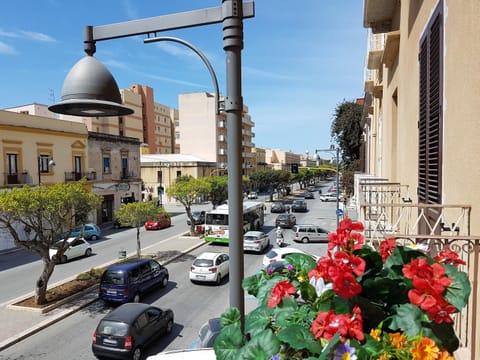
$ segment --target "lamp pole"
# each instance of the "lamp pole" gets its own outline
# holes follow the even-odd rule
[[[330,148],[331,149],[317,149],[316,148],[315,153],[322,152],[328,152],[332,154],[335,154],[336,160],[336,215],[337,229],[339,226],[340,219],[339,206],[339,200],[340,192],[339,194],[340,189],[339,184],[339,150],[341,150],[337,147],[336,149],[332,144]]]
[[[84,33],[84,48],[87,55],[74,66],[65,79],[62,91],[62,101],[49,107],[50,111],[69,115],[97,117],[106,116],[118,116],[132,114],[133,110],[123,106],[117,84],[107,69],[92,56],[96,50],[96,41],[100,41],[133,36],[154,34],[158,32],[218,23],[223,24],[223,47],[226,57],[226,96],[224,100],[224,109],[227,118],[228,154],[229,235],[230,269],[230,306],[240,309],[242,327],[245,313],[242,281],[244,276],[242,170],[241,161],[242,119],[243,105],[241,81],[241,52],[243,48],[243,18],[254,17],[254,1],[244,3],[240,0],[222,0],[222,6],[218,7],[160,16],[101,26],[86,26]]]

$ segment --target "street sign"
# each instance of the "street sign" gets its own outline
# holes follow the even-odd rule
[[[343,217],[343,210],[341,209],[337,209],[336,211],[336,215],[341,217],[342,215]]]

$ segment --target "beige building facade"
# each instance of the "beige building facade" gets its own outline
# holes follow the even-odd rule
[[[216,162],[219,168],[225,167],[228,161],[227,154],[227,125],[226,114],[222,113],[218,115],[215,112],[215,96],[209,93],[201,92],[199,93],[179,94],[179,117],[178,126],[176,129],[176,140],[179,147],[179,152],[183,154],[191,154],[211,162]],[[256,161],[255,156],[252,150],[254,147],[253,139],[254,135],[253,131],[254,123],[248,111],[248,107],[244,106],[242,117],[242,166],[244,175],[248,175],[254,171]]]
[[[285,170],[290,171],[292,163],[300,164],[301,160],[301,155],[292,152],[288,150],[272,149],[265,149],[265,155],[266,163],[270,165],[272,169],[277,170]]]
[[[480,27],[480,2],[476,0],[458,0],[390,1],[364,0],[363,22],[369,33],[365,77],[364,129],[365,173],[372,189],[373,180],[384,182],[383,188],[395,186],[400,191],[399,204],[392,200],[389,205],[402,212],[407,205],[416,215],[425,214],[415,232],[432,236],[461,235],[477,239],[475,245],[463,246],[457,251],[468,260],[468,271],[474,285],[471,302],[465,314],[458,318],[461,347],[455,357],[459,359],[478,359],[480,355],[480,337],[474,333],[480,325],[476,304],[480,294],[476,284],[480,277],[478,265],[480,226],[480,168],[477,163],[477,155],[480,151],[480,123],[477,118],[480,113],[480,83],[477,78],[480,71],[480,45],[478,38]],[[456,208],[466,220],[444,221],[443,217],[455,211]],[[386,191],[375,190],[375,199],[385,197]],[[356,193],[357,201],[367,193],[360,191]],[[470,248],[476,251],[462,253]],[[369,207],[364,207],[362,212],[368,211]]]

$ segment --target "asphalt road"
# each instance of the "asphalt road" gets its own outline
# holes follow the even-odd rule
[[[188,271],[191,263],[195,256],[208,248],[218,251],[228,252],[228,246],[220,245],[207,245],[183,256],[168,265],[171,280],[166,288],[155,290],[141,301],[165,308],[171,308],[175,314],[175,327],[170,335],[159,338],[148,350],[149,355],[162,351],[194,347],[199,328],[209,318],[219,316],[229,305],[228,278],[225,278],[220,286],[192,284],[188,278]],[[100,300],[53,325],[3,351],[0,355],[0,360],[46,359],[50,360],[71,359],[94,359],[91,350],[91,341],[93,332],[99,321],[111,308],[104,305]],[[335,204],[319,202],[317,193],[316,199],[308,200],[309,213],[295,213],[298,223],[315,223],[333,231],[336,225]],[[129,229],[108,236],[108,240],[100,241],[95,248],[99,260],[102,253],[111,254],[115,259],[119,246],[128,241],[133,244],[125,244],[127,251],[135,251],[135,243],[132,239],[135,229]],[[263,255],[245,254],[245,276],[252,275],[260,269]],[[326,243],[302,244],[292,243],[287,240],[288,245],[303,249],[310,253],[321,255],[326,254]],[[267,214],[264,230],[270,233],[271,243],[275,247],[273,222],[277,214]],[[67,266],[76,263],[71,268],[88,268],[95,265],[82,263],[96,257],[92,257],[66,264],[64,272],[75,272],[75,269],[67,270]],[[142,239],[142,244],[147,246],[149,241],[158,241],[158,236],[169,236],[162,232],[148,232]],[[186,229],[185,215],[178,215],[171,229],[180,229],[183,223]],[[247,294],[245,300],[246,312],[256,307],[256,300]],[[32,269],[36,265],[34,261],[6,271],[18,269],[19,274],[25,274],[25,267]],[[0,279],[4,285],[4,277],[5,270],[0,273]],[[14,283],[18,280],[15,276],[15,281],[8,281]],[[152,240],[148,240],[151,235]]]

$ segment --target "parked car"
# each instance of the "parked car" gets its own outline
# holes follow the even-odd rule
[[[293,211],[291,212],[306,212],[308,211],[307,206],[307,202],[306,204],[305,200],[298,199],[293,201],[291,210]]]
[[[307,189],[308,192],[314,192],[316,191],[316,187],[314,186],[308,186]]]
[[[194,343],[194,348],[213,348],[214,344],[216,338],[220,332],[221,328],[221,318],[218,317],[207,320],[201,327],[198,334],[198,339]]]
[[[314,199],[314,194],[311,192],[307,191],[305,192],[304,193],[304,198],[307,199]]]
[[[93,334],[92,341],[92,350],[94,355],[98,358],[105,358],[126,359],[141,360],[143,352],[147,346],[160,335],[171,333],[174,323],[174,312],[170,309],[163,309],[143,303],[128,303],[120,306],[109,313],[101,319]]]
[[[264,256],[263,260],[263,264],[265,267],[269,265],[271,263],[284,260],[287,255],[295,253],[299,253],[306,254],[305,252],[299,249],[291,247],[284,247],[282,248],[275,248],[270,251]],[[314,257],[317,261],[317,258],[313,256],[311,257]]]
[[[194,225],[203,225],[205,222],[205,216],[206,212],[204,211],[192,211],[192,213],[191,214],[194,221]],[[187,225],[191,226],[191,222],[189,218],[187,218]]]
[[[99,297],[106,302],[119,303],[123,303],[131,301],[135,302],[139,302],[141,298],[144,294],[158,286],[164,287],[168,285],[169,275],[168,269],[163,266],[155,260],[151,259],[131,259],[120,263],[109,266],[103,273],[101,279],[99,289]]]
[[[255,192],[250,192],[247,197],[249,199],[256,199],[258,198],[258,194]]]
[[[286,210],[286,206],[281,202],[274,202],[271,206],[270,212],[273,213],[284,213]]]
[[[327,193],[319,196],[319,199],[323,202],[336,202],[337,198],[336,193]]]
[[[262,252],[270,246],[270,241],[268,235],[261,231],[247,231],[243,236],[243,245],[244,251],[254,251],[260,253]]]
[[[51,259],[55,258],[57,262],[62,263],[66,263],[68,260],[83,256],[87,257],[91,255],[92,251],[91,244],[84,239],[80,237],[71,237],[66,240],[61,240],[55,243],[49,250],[49,255]],[[59,258],[57,258],[57,254],[58,250],[65,247],[66,247],[64,254]]]
[[[286,214],[282,214],[278,215],[275,221],[275,225],[276,227],[287,228],[292,228],[296,223],[296,216],[292,214],[288,213]]]
[[[101,236],[101,231],[99,227],[95,224],[91,223],[86,224],[75,227],[71,232],[70,235],[72,237],[82,237],[86,239],[87,240],[96,240],[100,238]]]
[[[328,242],[328,237],[329,231],[319,226],[310,224],[296,224],[292,229],[294,235],[293,240],[297,242],[307,243],[310,242],[318,242],[322,241],[324,242]]]
[[[125,227],[132,227],[132,225],[130,224],[119,222],[121,221],[117,218],[116,217],[113,221],[113,228],[116,229],[117,229]]]
[[[215,282],[218,286],[221,282],[223,277],[229,274],[229,257],[226,253],[208,252],[203,252],[192,263],[189,274],[189,279],[193,282]]]
[[[155,219],[150,220],[145,223],[145,229],[148,230],[157,230],[169,227],[171,226],[171,218],[168,214],[164,213],[159,213],[156,217]]]

